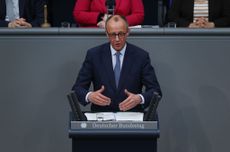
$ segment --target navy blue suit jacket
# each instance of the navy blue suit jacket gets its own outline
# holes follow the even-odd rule
[[[44,21],[44,10],[43,12],[44,4],[44,0],[19,0],[19,12],[20,18],[25,18],[27,22],[29,22],[32,26],[33,27],[39,27]],[[6,0],[0,0],[0,27],[8,27],[8,23],[10,22],[5,21],[6,13]]]
[[[124,57],[120,78],[119,85],[116,89],[115,79],[113,70],[111,53],[110,48],[110,43],[106,43],[94,48],[88,50],[85,60],[80,70],[79,74],[75,83],[72,89],[75,91],[79,100],[83,105],[87,105],[85,98],[92,81],[94,90],[99,90],[103,84],[105,86],[105,90],[103,94],[111,99],[111,105],[107,106],[99,106],[92,104],[91,109],[93,111],[119,111],[119,103],[126,99],[127,97],[124,91],[126,89],[131,92],[137,94],[142,94],[145,100],[145,104],[137,106],[129,111],[143,111],[149,104],[154,92],[158,92],[161,96],[161,90],[155,74],[154,69],[151,65],[151,62],[148,53],[142,49],[128,43]],[[143,86],[145,86],[145,91],[142,93]]]

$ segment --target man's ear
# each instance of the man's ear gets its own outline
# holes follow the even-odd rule
[[[126,36],[128,37],[130,32],[130,28],[128,28],[127,31],[127,35]]]
[[[105,26],[105,32],[108,39],[109,37],[108,32]]]
[[[109,36],[106,30],[105,34],[106,33],[107,38],[109,38]]]

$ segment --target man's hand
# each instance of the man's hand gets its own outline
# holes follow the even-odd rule
[[[31,28],[32,26],[30,23],[26,22],[27,21],[23,18],[18,18],[20,19],[17,19],[13,21],[11,21],[8,25],[9,28],[18,28],[16,27],[25,28]]]
[[[212,22],[209,22],[205,23],[205,28],[215,28],[215,24]]]
[[[30,23],[26,22],[27,21],[23,18],[20,18],[20,22],[21,20],[20,25],[20,26],[26,28],[31,28],[32,26]]]
[[[200,26],[195,22],[189,24],[189,28],[200,28]]]
[[[105,28],[105,21],[101,20],[103,21],[98,22],[97,25],[99,28]]]
[[[103,95],[102,92],[104,91],[105,87],[103,86],[102,85],[101,89],[98,90],[90,93],[88,97],[88,99],[90,102],[100,106],[105,106],[110,105],[111,101],[111,99]]]
[[[192,23],[190,23],[189,28],[214,28],[215,26],[216,25],[212,22],[209,22],[206,18],[202,17],[201,17],[197,19],[196,20],[196,21]]]
[[[136,94],[134,94],[130,92],[126,89],[125,88],[125,92],[128,97],[128,98],[123,101],[119,104],[119,109],[122,111],[126,111],[131,109],[140,104],[141,102],[142,101],[140,96]]]
[[[20,20],[16,19],[17,20],[14,20],[10,22],[9,22],[8,26],[9,28],[13,28],[20,27]]]
[[[107,19],[108,19],[109,15],[110,16],[112,15],[105,14],[104,15],[101,19],[103,19],[101,21],[97,23],[97,26],[100,28],[105,28],[105,24]]]

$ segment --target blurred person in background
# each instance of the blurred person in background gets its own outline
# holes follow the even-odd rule
[[[44,1],[42,0],[0,0],[0,27],[18,28],[17,27],[23,28],[40,27],[41,25],[44,21],[44,10],[43,12],[44,5]]]
[[[178,28],[179,27],[200,28],[204,28],[225,27],[229,27],[230,25],[230,0],[173,0],[172,3],[171,7],[169,10],[167,20],[169,22],[175,22]]]
[[[76,22],[82,27],[96,27],[105,28],[105,22],[109,15],[107,10],[106,3],[108,3],[107,0],[77,0],[73,11],[73,15]],[[144,19],[144,8],[142,0],[115,0],[115,5],[114,14],[125,16],[130,26],[134,26],[136,25],[143,24],[142,23]]]

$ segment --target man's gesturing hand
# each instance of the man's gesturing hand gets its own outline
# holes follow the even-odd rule
[[[128,98],[123,101],[119,104],[119,108],[121,111],[125,111],[129,110],[133,108],[139,104],[140,104],[142,100],[141,99],[140,95],[134,94],[130,92],[126,89],[125,88],[125,92],[128,97]]]
[[[102,93],[105,89],[105,88],[102,84],[102,87],[98,90],[90,93],[88,97],[88,100],[92,103],[97,104],[95,105],[105,106],[110,105],[111,101],[111,99],[103,95]]]

